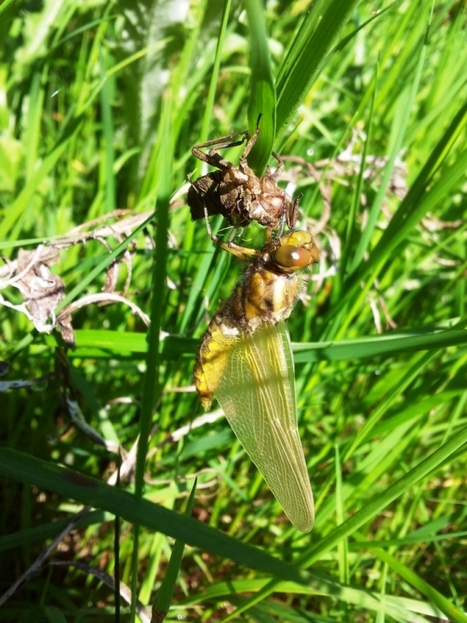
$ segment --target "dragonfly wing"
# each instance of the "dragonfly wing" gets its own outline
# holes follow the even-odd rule
[[[313,497],[297,425],[294,367],[289,334],[284,322],[277,325],[265,324],[253,334],[242,333],[229,354],[223,374],[215,394],[235,434],[262,475],[294,526],[305,533],[312,529],[314,518]]]

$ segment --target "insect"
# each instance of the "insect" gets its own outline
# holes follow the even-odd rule
[[[312,529],[314,518],[313,498],[297,426],[294,368],[290,339],[285,323],[293,308],[299,288],[297,271],[311,266],[319,259],[318,250],[310,234],[303,231],[295,231],[270,240],[260,251],[216,240],[223,248],[249,263],[240,282],[212,319],[199,347],[194,374],[195,385],[205,409],[209,409],[214,395],[222,407],[233,431],[261,473],[293,525],[304,533]]]
[[[289,228],[294,228],[297,219],[299,197],[293,201],[288,194],[276,184],[284,168],[283,160],[273,151],[272,154],[279,164],[274,172],[268,167],[264,176],[258,177],[248,165],[247,158],[260,133],[259,125],[251,137],[247,131],[202,143],[193,147],[192,152],[195,157],[218,169],[197,179],[189,188],[187,199],[193,220],[204,218],[206,209],[209,216],[220,214],[235,228],[244,227],[254,220],[271,230],[286,222]],[[222,157],[216,150],[240,145],[246,142],[238,167]],[[207,153],[201,149],[210,148]]]

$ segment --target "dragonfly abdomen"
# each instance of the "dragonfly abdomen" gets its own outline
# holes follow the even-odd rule
[[[242,282],[237,285],[232,296],[225,301],[210,323],[199,348],[194,373],[194,382],[204,409],[209,409],[224,372],[231,349],[237,342],[241,333],[253,334],[264,324],[274,325],[290,316],[297,295],[298,285],[297,277],[271,270],[255,262],[248,267]]]
[[[228,311],[228,302],[227,300],[211,321],[204,335],[197,354],[194,372],[194,383],[204,409],[209,410],[213,397],[223,375],[231,349],[239,339],[239,331],[234,322],[229,321],[230,315]]]

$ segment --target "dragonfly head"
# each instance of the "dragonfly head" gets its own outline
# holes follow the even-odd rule
[[[301,231],[296,231],[282,236],[277,242],[277,246],[271,253],[271,258],[276,266],[282,271],[286,273],[293,273],[299,270],[310,266],[317,262],[319,258],[319,253],[311,235],[307,232]]]

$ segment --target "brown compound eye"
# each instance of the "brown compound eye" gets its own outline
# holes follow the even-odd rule
[[[310,250],[300,247],[289,245],[284,245],[275,250],[273,257],[275,262],[279,267],[288,272],[301,268],[305,268],[315,261],[315,253],[313,253],[314,248]]]

